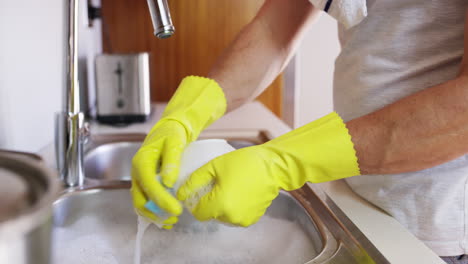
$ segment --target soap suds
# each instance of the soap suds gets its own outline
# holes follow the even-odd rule
[[[224,263],[241,263],[245,264],[254,263],[303,263],[317,255],[312,242],[298,224],[287,220],[264,216],[258,223],[248,228],[232,227],[213,222],[205,223],[194,222],[188,217],[182,217],[184,221],[175,225],[173,230],[158,229],[155,225],[150,225],[145,234],[142,241],[142,264],[172,264],[191,263],[195,264]],[[115,215],[112,222],[99,221],[109,216],[100,216],[108,210],[94,211],[92,215],[85,215],[66,227],[55,227],[54,232],[54,263],[81,264],[127,264],[134,262],[134,255],[136,232],[136,218],[135,214]]]

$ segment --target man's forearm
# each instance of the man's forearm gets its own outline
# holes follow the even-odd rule
[[[459,73],[457,78],[419,92],[401,99],[392,104],[372,113],[350,121],[346,124],[352,137],[357,154],[359,164],[362,174],[389,174],[423,170],[447,162],[468,153],[468,56],[468,9],[465,23],[464,42],[464,54]]]
[[[424,90],[400,100],[375,112],[347,122],[347,126],[354,142],[362,175],[363,174],[385,174],[398,173],[421,170],[441,164],[461,156],[468,152],[468,76],[463,76],[453,80]]]
[[[246,26],[221,56],[213,67],[208,76],[218,82],[222,88],[226,96],[229,111],[258,96],[278,75],[282,71],[297,45],[302,34],[308,23],[310,23],[318,12],[307,0],[267,0],[253,21]]]

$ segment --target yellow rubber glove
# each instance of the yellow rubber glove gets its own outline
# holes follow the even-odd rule
[[[306,181],[315,183],[335,180],[360,174],[354,147],[347,129],[341,118],[335,112],[261,145],[240,149],[214,159],[193,173],[183,186],[178,190],[177,197],[182,201],[195,194],[203,187],[213,185],[212,190],[201,198],[199,202],[192,211],[193,215],[200,221],[214,219],[240,226],[248,226],[258,221],[278,194],[280,189],[289,190],[297,189],[304,185]]]
[[[202,130],[224,114],[226,110],[226,101],[223,91],[215,81],[207,78],[190,76],[183,79],[176,92],[169,102],[160,120],[151,130],[145,139],[141,147],[133,158],[132,163],[132,187],[131,192],[135,209],[137,213],[157,223],[162,224],[169,229],[177,220],[177,216],[182,213],[182,207],[179,201],[173,197],[167,189],[172,187],[176,181],[179,171],[180,157],[187,144],[195,140]],[[150,200],[172,216],[165,220],[160,219],[143,206]]]

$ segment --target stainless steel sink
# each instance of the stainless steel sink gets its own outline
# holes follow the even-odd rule
[[[144,138],[145,134],[127,134],[123,135],[102,135],[94,136],[86,147],[84,160],[85,174],[87,179],[109,180],[130,180],[131,162],[129,162],[140,146]],[[265,142],[270,137],[267,133],[260,131],[241,130],[237,131],[204,132],[200,135],[200,139],[217,138],[221,135],[236,149],[253,145]]]
[[[389,263],[363,235],[320,190],[307,185],[301,189],[291,192],[283,192],[275,199],[264,217],[255,225],[246,229],[225,226],[218,223],[199,223],[189,214],[184,213],[174,229],[170,231],[151,229],[145,237],[143,244],[155,245],[143,251],[143,263],[154,263],[150,260],[162,258],[160,249],[165,248],[167,243],[172,245],[171,250],[178,252],[156,263],[325,263]],[[76,190],[70,189],[54,204],[54,254],[57,263],[84,263],[84,255],[93,253],[102,257],[103,252],[108,252],[109,258],[95,263],[131,263],[133,244],[136,232],[136,217],[133,210],[129,193],[131,159],[144,138],[144,134],[129,134],[125,135],[102,135],[91,138],[85,150],[85,164],[86,187]],[[261,131],[212,131],[199,136],[203,138],[226,138],[234,147],[243,147],[264,142],[269,139],[268,134]],[[230,240],[229,249],[217,246],[226,243]],[[199,242],[188,244],[195,235],[199,236],[194,240]],[[206,256],[199,252],[210,252]],[[117,251],[111,254],[112,249]]]

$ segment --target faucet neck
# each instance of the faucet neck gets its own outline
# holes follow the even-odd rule
[[[79,10],[79,4],[80,0],[65,0],[66,6],[66,15],[67,19],[66,34],[65,33],[66,39],[66,82],[64,92],[64,112],[72,114],[76,114],[80,112],[80,89],[78,75],[78,23],[79,18],[78,14]]]
[[[66,187],[78,187],[82,186],[84,182],[83,163],[83,146],[87,131],[85,127],[84,116],[80,108],[80,90],[78,76],[78,20],[79,2],[82,0],[65,0],[65,12],[67,24],[65,28],[66,66],[64,90],[63,107],[62,111],[56,115],[56,126],[55,145],[57,166],[62,180]]]

